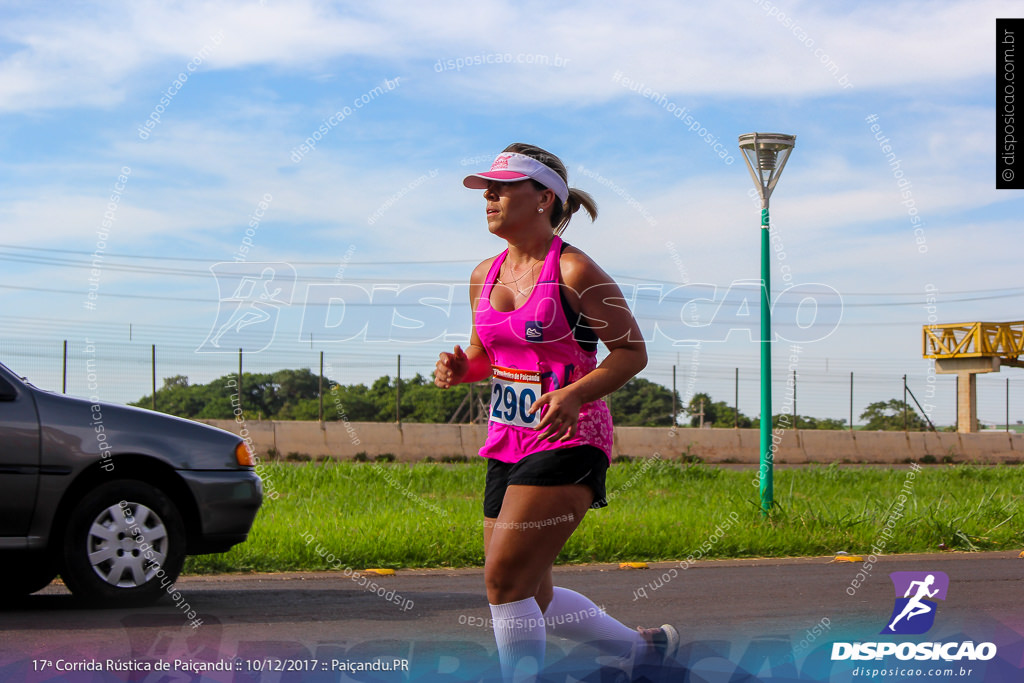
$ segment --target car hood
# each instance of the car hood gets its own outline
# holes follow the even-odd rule
[[[227,431],[181,418],[139,408],[67,396],[34,389],[35,398],[41,427],[43,465],[49,464],[48,454],[55,457],[62,452],[61,459],[66,459],[69,454],[92,460],[103,451],[113,456],[126,455],[145,455],[160,459],[176,469],[207,470],[240,469],[235,458],[234,449],[241,439]]]

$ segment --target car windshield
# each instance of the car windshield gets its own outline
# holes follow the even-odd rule
[[[0,363],[0,367],[10,375],[18,379],[22,382],[31,386],[35,387],[35,385],[32,385],[27,378],[13,371],[9,367],[2,363]]]

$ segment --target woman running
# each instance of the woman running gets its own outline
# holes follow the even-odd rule
[[[490,170],[465,178],[466,187],[484,190],[488,231],[507,242],[507,250],[478,264],[470,278],[473,326],[469,348],[440,353],[434,384],[445,389],[458,383],[492,379],[487,439],[479,454],[488,459],[484,506],[485,581],[503,677],[507,680],[530,680],[542,670],[546,633],[597,645],[604,653],[627,663],[658,663],[675,653],[680,638],[673,626],[633,630],[606,615],[588,597],[552,584],[552,564],[588,509],[606,506],[605,479],[612,448],[612,420],[602,397],[621,387],[647,365],[646,349],[638,327],[617,285],[594,261],[559,238],[574,213],[581,207],[595,220],[598,209],[588,193],[568,188],[566,167],[557,157],[537,147],[516,143],[497,156]],[[610,352],[599,366],[596,361],[598,339]]]

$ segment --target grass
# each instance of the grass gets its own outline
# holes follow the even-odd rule
[[[823,555],[841,551],[866,554],[882,539],[885,554],[932,551],[1016,549],[1024,543],[1024,466],[934,465],[913,472],[908,468],[814,466],[790,469],[777,467],[774,477],[776,507],[768,519],[761,518],[755,467],[741,471],[715,468],[695,463],[637,460],[612,466],[608,479],[609,507],[589,513],[558,559],[565,563],[680,560],[692,555],[714,558]],[[483,564],[481,506],[485,469],[483,462],[415,464],[323,461],[297,464],[277,462],[264,464],[281,496],[265,501],[247,541],[224,554],[189,557],[185,572],[324,570],[332,567],[326,559],[339,558],[333,568],[475,567]],[[887,538],[882,535],[888,519],[894,531]]]

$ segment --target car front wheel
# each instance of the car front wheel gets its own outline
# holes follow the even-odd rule
[[[182,518],[176,506],[162,491],[144,482],[132,480],[117,480],[102,485],[84,497],[72,511],[64,536],[62,576],[67,586],[76,596],[96,604],[143,604],[155,601],[177,578],[184,562],[186,541]]]

